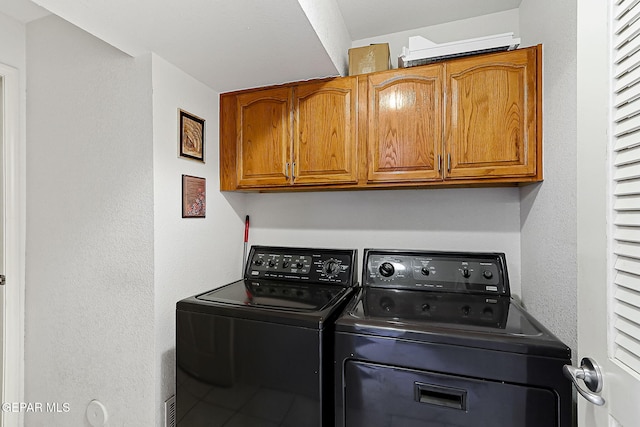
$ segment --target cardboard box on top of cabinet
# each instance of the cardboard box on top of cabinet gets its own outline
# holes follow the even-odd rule
[[[349,49],[349,76],[360,74],[370,73],[373,72],[391,69],[389,43],[382,43],[380,44],[372,44],[367,46]]]

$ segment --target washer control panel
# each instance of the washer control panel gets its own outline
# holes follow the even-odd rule
[[[356,264],[357,250],[278,247],[252,246],[245,268],[245,279],[257,279],[292,280],[304,282],[339,284],[345,286],[350,286],[356,283]]]
[[[364,268],[363,286],[432,291],[439,291],[469,293],[478,293],[496,295],[510,295],[505,255],[501,253],[405,251],[395,250],[382,250],[366,249],[364,257]]]

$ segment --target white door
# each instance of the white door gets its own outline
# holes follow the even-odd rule
[[[583,427],[623,426],[632,427],[640,425],[640,116],[640,54],[633,46],[640,46],[640,3],[636,0],[578,0],[577,54],[578,64],[577,98],[578,184],[577,202],[578,224],[578,343],[577,365],[587,356],[599,365],[603,376],[601,395],[605,401],[603,406],[597,406],[578,396],[578,426]],[[578,379],[578,384],[586,390],[585,383]]]
[[[24,153],[21,144],[19,71],[13,68],[0,63],[0,244],[0,275],[6,275],[6,285],[0,286],[0,402],[23,402],[23,395],[24,314],[24,236],[25,232],[24,223]],[[12,413],[0,410],[0,427],[12,427],[22,425],[23,413]]]
[[[4,120],[4,102],[3,77],[0,75],[0,147],[3,147],[0,150],[0,354],[4,354],[4,327],[5,323],[4,318],[4,276],[5,272],[4,261],[4,251],[5,247],[4,238],[4,165],[3,157],[4,151],[4,128],[3,124]],[[0,368],[0,394],[0,402],[5,402],[4,395],[4,373],[5,367],[3,356],[3,362]],[[0,417],[0,427],[4,425],[1,415]]]

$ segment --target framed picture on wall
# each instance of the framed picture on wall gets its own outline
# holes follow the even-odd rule
[[[182,218],[204,218],[206,213],[206,179],[187,175],[182,175]]]
[[[180,156],[197,160],[204,162],[205,130],[205,120],[181,109],[179,111],[179,144]]]

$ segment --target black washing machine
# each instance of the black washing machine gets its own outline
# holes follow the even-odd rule
[[[333,354],[333,323],[349,300],[357,283],[357,252],[353,250],[252,246],[246,263],[243,280],[177,302],[176,358],[177,366],[176,416],[178,427],[277,427],[320,427],[333,426],[334,413]]]
[[[572,390],[562,371],[563,365],[571,363],[571,350],[511,299],[505,256],[499,253],[469,253],[381,250],[366,249],[364,257],[362,288],[336,322],[336,402],[335,425],[341,427],[569,427],[572,423]]]

